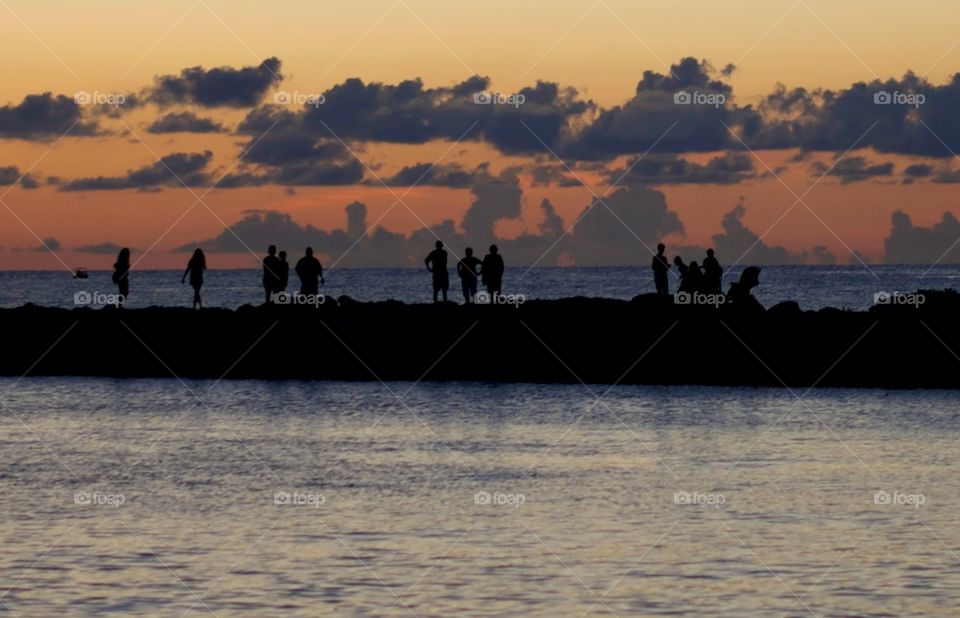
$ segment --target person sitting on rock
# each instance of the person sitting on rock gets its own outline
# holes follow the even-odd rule
[[[751,266],[744,269],[742,273],[739,281],[732,283],[726,297],[726,302],[738,307],[762,307],[759,302],[755,299],[751,293],[752,289],[759,285],[759,274],[761,269],[759,267]]]

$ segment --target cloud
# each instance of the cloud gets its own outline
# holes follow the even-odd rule
[[[193,104],[208,108],[219,107],[255,107],[271,88],[282,80],[280,59],[269,58],[256,67],[250,66],[237,69],[230,67],[220,67],[207,70],[199,66],[185,69],[177,76],[172,75],[158,76],[153,86],[146,91],[146,99],[161,106]]]
[[[722,217],[721,223],[722,233],[712,236],[714,248],[718,256],[722,256],[731,263],[759,265],[775,265],[803,263],[811,260],[820,263],[831,263],[837,260],[825,247],[815,247],[811,255],[806,252],[792,253],[784,247],[767,245],[756,233],[745,226],[743,220],[746,210],[743,204],[739,203]]]
[[[154,191],[166,186],[175,188],[185,186],[191,187],[208,185],[213,182],[206,170],[214,154],[208,150],[202,153],[174,153],[163,157],[157,163],[130,171],[125,176],[82,178],[60,183],[59,192],[137,189],[143,191]]]
[[[615,169],[608,171],[608,180],[612,183],[632,183],[650,185],[685,184],[734,184],[756,177],[752,157],[744,153],[732,152],[711,158],[706,164],[700,164],[672,155],[662,155],[650,154],[642,158],[628,160],[624,168]]]
[[[146,131],[156,134],[177,133],[218,133],[225,132],[225,127],[209,118],[199,117],[190,112],[172,112],[154,121]]]
[[[51,251],[57,251],[61,249],[63,245],[55,238],[49,237],[43,239],[39,245],[31,247],[15,247],[11,250],[14,252],[34,252],[39,253]]]
[[[30,190],[39,188],[41,183],[37,178],[30,174],[22,174],[17,166],[8,166],[6,167],[0,167],[0,186],[9,186],[19,182],[23,189]]]
[[[486,165],[479,167],[473,171],[468,171],[458,164],[440,165],[425,163],[418,163],[403,168],[394,175],[384,180],[385,184],[392,186],[435,186],[453,188],[465,188],[470,186],[474,179],[474,175],[486,169]]]
[[[8,105],[0,107],[0,137],[30,140],[42,140],[57,139],[68,133],[74,136],[89,136],[98,134],[96,122],[87,122],[83,120],[82,110],[73,99],[63,95],[54,96],[49,92],[37,95],[27,95],[19,105]]]
[[[865,181],[872,178],[893,176],[894,164],[890,162],[871,164],[863,156],[854,156],[843,159],[831,167],[820,161],[814,162],[811,167],[814,173],[820,176],[826,175],[840,178],[842,184]]]
[[[103,242],[105,243],[83,245],[73,248],[72,251],[80,253],[85,253],[95,255],[117,255],[123,247],[111,242]],[[140,252],[140,249],[131,248],[131,252]]]
[[[952,212],[944,212],[940,221],[930,227],[914,226],[911,217],[899,209],[891,216],[891,229],[884,243],[884,262],[898,264],[960,263],[960,224]]]
[[[533,166],[530,170],[532,181],[532,185],[536,187],[540,186],[575,187],[583,186],[582,182],[577,178],[562,164],[542,164]]]

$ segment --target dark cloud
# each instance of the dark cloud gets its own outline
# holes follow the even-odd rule
[[[171,112],[156,120],[148,127],[147,131],[155,134],[178,133],[218,133],[225,132],[225,127],[209,118],[199,117],[190,112]]]
[[[163,187],[208,186],[212,181],[206,170],[213,156],[212,152],[206,151],[202,153],[175,153],[163,157],[157,163],[130,171],[125,176],[82,178],[60,183],[59,190],[69,192],[82,191],[137,189],[143,191],[155,191]]]
[[[57,139],[67,133],[76,136],[88,136],[97,134],[97,126],[95,122],[84,121],[81,109],[73,99],[63,95],[55,96],[48,92],[43,94],[26,96],[20,104],[0,106],[0,137],[33,140]]]
[[[926,164],[914,164],[907,166],[904,170],[904,174],[907,176],[916,178],[929,177],[933,172],[933,166]]]
[[[84,245],[73,248],[72,251],[80,253],[85,253],[95,255],[117,255],[123,247],[111,242],[107,242],[103,243]],[[131,252],[139,252],[139,249],[131,248]]]
[[[32,247],[16,247],[11,250],[14,252],[34,252],[39,253],[51,251],[57,251],[61,249],[62,245],[55,237],[43,238],[40,244]]]
[[[578,187],[584,184],[575,176],[562,164],[542,164],[533,166],[530,170],[533,186]]]
[[[672,155],[649,154],[641,159],[628,160],[624,168],[610,170],[607,177],[611,183],[630,183],[652,185],[681,184],[732,184],[755,178],[753,158],[745,153],[731,152],[709,159],[706,164],[700,164]]]
[[[161,106],[184,104],[194,104],[209,108],[214,107],[254,107],[260,102],[268,91],[282,80],[280,59],[270,58],[255,67],[251,66],[238,69],[230,67],[220,67],[207,70],[200,66],[185,69],[177,76],[172,75],[160,76],[155,79],[155,84],[146,92],[146,99]]]
[[[713,244],[718,255],[727,256],[727,260],[743,264],[762,265],[773,265],[803,263],[806,259],[806,254],[793,254],[783,247],[767,245],[756,233],[745,226],[743,220],[746,210],[742,203],[725,214],[721,221],[722,233],[712,236]],[[821,255],[827,250],[823,249]]]
[[[457,164],[443,165],[437,165],[426,163],[419,163],[414,165],[404,167],[394,175],[384,180],[385,184],[392,186],[434,186],[454,188],[466,188],[472,184],[474,175],[487,166],[470,171]]]
[[[9,186],[19,182],[23,189],[31,190],[39,188],[41,184],[39,180],[30,174],[22,174],[17,166],[8,166],[6,167],[0,167],[0,186]]]
[[[891,216],[891,230],[884,244],[884,262],[898,264],[960,263],[960,224],[952,212],[944,212],[940,221],[929,227],[915,226],[908,214],[898,210]]]
[[[821,161],[813,162],[812,171],[819,176],[823,175],[840,178],[842,184],[864,181],[872,178],[893,176],[894,164],[890,162],[870,164],[864,156],[853,156],[842,159],[832,167]]]

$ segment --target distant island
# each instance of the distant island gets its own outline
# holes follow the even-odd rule
[[[674,298],[643,295],[627,301],[582,297],[499,305],[409,304],[393,301],[362,303],[343,297],[314,305],[269,305],[195,311],[185,308],[106,309],[60,309],[29,305],[0,311],[3,346],[0,375],[29,375],[377,381],[468,381],[554,383],[743,385],[805,387],[957,388],[960,384],[960,321],[960,294],[950,291],[921,291],[923,304],[879,304],[866,311],[827,309],[804,311],[793,301],[765,309],[757,303],[718,306],[676,303]]]

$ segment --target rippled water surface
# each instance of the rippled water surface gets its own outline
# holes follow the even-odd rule
[[[741,616],[956,615],[960,594],[958,402],[954,393],[822,390],[798,399],[785,390],[654,387],[617,387],[607,392],[581,386],[289,383],[28,378],[0,380],[5,409],[0,419],[0,489],[5,511],[0,523],[0,611],[13,616],[97,615],[144,616],[218,615],[281,616],[523,616],[644,615]]]

